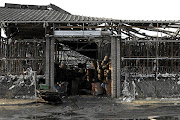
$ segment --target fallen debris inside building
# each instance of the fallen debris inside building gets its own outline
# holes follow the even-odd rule
[[[41,90],[44,84],[46,91],[53,91],[62,96],[73,95],[105,95],[109,97],[116,98],[124,97],[125,100],[132,100],[151,97],[156,98],[160,98],[179,97],[180,82],[179,69],[179,21],[144,21],[122,20],[102,18],[90,17],[74,15],[53,4],[44,6],[13,4],[6,3],[5,6],[0,8],[0,21],[1,25],[0,52],[0,98],[32,98],[37,96],[36,90]],[[4,33],[6,37],[2,37]]]
[[[167,20],[163,21],[125,20],[102,18],[74,15],[53,4],[45,6],[33,5],[14,4],[6,3],[4,7],[0,7],[0,102],[0,119],[76,119],[80,120],[93,119],[120,119],[153,120],[163,119],[176,120],[180,119],[180,73],[180,33],[180,21]]]

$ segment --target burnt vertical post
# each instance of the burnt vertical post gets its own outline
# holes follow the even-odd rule
[[[55,58],[54,54],[55,50],[55,41],[54,36],[50,41],[50,45],[51,43],[50,48],[50,89],[53,90],[54,90],[54,68],[55,70],[54,65],[54,59],[55,61],[54,57]]]
[[[37,100],[37,95],[36,91],[37,87],[37,82],[36,84],[37,80],[37,72],[35,71],[33,71],[33,78],[35,89],[35,99]],[[36,101],[36,102],[37,102],[38,101]]]
[[[54,61],[55,55],[54,57],[55,47],[55,39],[51,37],[47,36],[49,37],[46,37],[46,70],[45,77],[46,75],[45,82],[48,86],[49,84],[50,89],[53,90],[54,90]]]
[[[111,94],[112,98],[118,97],[117,96],[117,41],[115,36],[111,36]]]
[[[45,84],[49,85],[50,81],[49,83],[50,79],[50,37],[46,37],[46,66],[45,70],[46,68],[45,77]]]
[[[121,93],[121,35],[119,35],[116,37],[117,41],[116,39],[117,43],[117,97],[120,97]]]
[[[150,68],[149,63],[149,59],[147,59],[147,74],[150,74]],[[146,47],[147,47],[147,58],[149,58],[149,41]]]
[[[173,58],[173,42],[171,42],[171,58]],[[175,72],[173,65],[173,59],[171,59],[171,67],[172,73],[174,71]]]
[[[156,43],[156,77],[159,71],[159,62],[158,58],[159,56],[159,42],[157,42]],[[159,31],[157,29],[157,41],[159,40],[158,34],[159,36]],[[157,22],[157,27],[159,30],[159,24]]]
[[[0,25],[0,39],[1,37],[1,33],[2,27]]]

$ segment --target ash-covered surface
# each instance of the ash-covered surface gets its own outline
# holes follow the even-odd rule
[[[132,99],[133,100],[137,98],[144,98],[144,99],[148,97],[159,98],[179,98],[180,96],[180,77],[176,77],[178,78],[160,78],[157,80],[156,80],[153,78],[146,78],[130,79],[126,79],[122,84],[122,92],[124,97],[127,98],[127,97]],[[166,74],[164,75],[168,75],[170,74]]]
[[[35,88],[36,84],[34,83],[36,83],[35,76],[35,72],[31,70],[33,69],[31,68],[27,68],[26,72],[25,70],[24,73],[26,75],[12,75],[0,76],[0,98],[31,98],[35,96]]]
[[[35,88],[33,84],[27,85],[24,81],[24,79],[20,80],[22,79],[18,80],[18,79],[16,80],[12,80],[8,78],[6,78],[0,81],[0,98],[30,98],[34,97],[35,91],[34,93]]]
[[[69,119],[78,120],[105,120],[103,119],[110,120],[116,119],[121,120],[128,120],[132,119],[139,120],[148,120],[152,119],[156,120],[160,119],[165,120],[180,120],[180,101],[177,99],[167,99],[151,100],[149,99],[145,100],[133,101],[130,103],[125,102],[121,102],[118,100],[105,97],[85,96],[70,96],[72,97],[64,98],[63,100],[63,104],[48,104],[36,103],[20,105],[16,104],[17,105],[7,106],[5,103],[4,107],[1,103],[0,110],[0,119],[7,120],[71,120]]]

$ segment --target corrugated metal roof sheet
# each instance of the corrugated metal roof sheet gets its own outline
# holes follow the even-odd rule
[[[98,18],[94,17],[90,17],[75,15],[73,15],[66,11],[54,5],[50,4],[51,7],[52,5],[54,9],[45,9],[47,10],[39,9],[34,9],[22,8],[0,7],[0,20],[1,22],[6,21],[4,22],[12,21],[10,22],[22,21],[26,22],[27,21],[46,21],[51,22],[49,21],[56,22],[60,22],[75,21],[79,22],[80,21],[114,21],[114,19]]]

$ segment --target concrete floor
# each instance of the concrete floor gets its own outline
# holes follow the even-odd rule
[[[180,120],[180,99],[152,99],[148,98],[143,100],[137,100],[130,102],[123,102],[118,99],[113,99],[105,97],[85,96],[72,96],[63,99],[63,104],[57,104],[59,105],[52,104],[36,103],[32,100],[8,100],[0,99],[0,120],[71,120],[69,119],[76,120],[112,120],[116,119],[121,120],[175,120]]]

